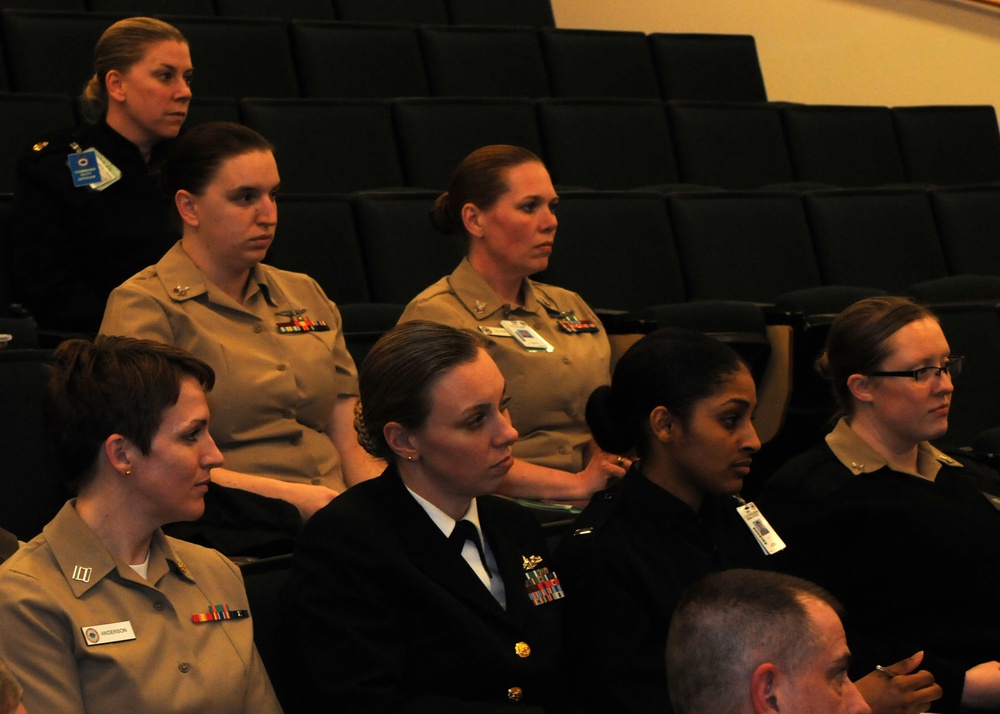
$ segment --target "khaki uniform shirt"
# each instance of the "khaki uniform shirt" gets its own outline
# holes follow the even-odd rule
[[[71,500],[40,534],[0,567],[0,658],[6,661],[24,688],[24,702],[28,711],[57,714],[106,714],[112,712],[151,714],[272,714],[282,712],[253,642],[253,619],[233,619],[221,622],[192,623],[192,615],[208,612],[209,605],[224,604],[231,610],[249,607],[239,569],[218,552],[154,533],[150,552],[147,581],[125,563],[115,559],[77,513]],[[89,645],[86,630],[121,630],[99,627],[127,621],[135,639]]]
[[[472,330],[485,326],[501,329],[500,320],[523,320],[555,348],[553,352],[525,350],[513,337],[492,337],[489,352],[506,380],[512,423],[521,435],[513,450],[515,457],[543,466],[574,472],[581,470],[585,463],[584,451],[591,438],[585,419],[585,407],[592,390],[610,382],[610,345],[600,321],[579,295],[566,290],[524,279],[524,307],[514,307],[504,304],[482,277],[477,274],[466,258],[453,273],[426,289],[410,302],[399,321],[424,319]],[[572,311],[580,321],[594,321],[600,329],[597,333],[566,334],[557,324],[560,313]]]
[[[210,431],[224,456],[226,469],[304,483],[321,484],[339,491],[345,490],[339,455],[327,433],[337,395],[357,395],[357,371],[344,342],[340,313],[314,280],[305,275],[258,264],[251,275],[251,286],[244,305],[234,301],[206,278],[177,243],[155,265],[139,273],[114,290],[109,298],[100,333],[151,339],[180,346],[214,367],[217,385],[208,396],[211,413]],[[301,310],[303,318],[326,321],[330,331],[279,334],[277,325],[292,319],[284,313]]]
[[[962,464],[925,441],[918,444],[917,465],[917,473],[890,462],[876,451],[856,433],[851,428],[845,418],[841,418],[833,430],[825,437],[825,441],[839,461],[854,474],[874,472],[883,467],[887,466],[894,471],[904,473],[934,481],[942,465],[963,468]]]

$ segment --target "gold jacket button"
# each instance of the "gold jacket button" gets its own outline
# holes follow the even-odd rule
[[[515,687],[508,688],[507,694],[507,698],[511,701],[517,702],[520,701],[523,695],[523,690],[519,687]]]
[[[527,643],[522,641],[516,643],[514,648],[517,655],[522,658],[526,658],[530,656],[531,652],[531,648]]]

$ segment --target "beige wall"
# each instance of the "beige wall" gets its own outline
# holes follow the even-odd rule
[[[755,35],[769,99],[812,103],[907,105],[932,104],[1000,104],[1000,8],[959,0],[552,0],[558,27],[567,28],[614,29],[656,32],[742,33]]]

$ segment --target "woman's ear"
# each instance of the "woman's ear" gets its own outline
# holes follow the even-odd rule
[[[120,434],[112,434],[107,438],[103,444],[103,453],[107,460],[114,470],[123,476],[129,475],[131,471],[133,454],[133,446],[127,438]]]
[[[126,98],[123,79],[123,74],[118,70],[109,70],[104,79],[107,93],[110,99],[119,102],[124,102]]]
[[[660,406],[656,406],[649,415],[649,422],[653,437],[662,443],[671,443],[675,437],[676,419],[666,407]]]
[[[383,428],[383,435],[389,447],[395,454],[408,461],[412,461],[419,458],[419,451],[417,445],[407,429],[397,422],[388,422]]]
[[[873,401],[872,385],[871,378],[865,375],[857,374],[853,374],[847,380],[847,386],[853,397],[860,402],[869,403]]]
[[[470,236],[477,237],[484,235],[484,229],[482,225],[482,211],[472,203],[466,203],[462,208],[461,214],[464,227],[466,231]]]
[[[188,191],[184,190],[179,190],[175,195],[175,205],[182,220],[185,224],[194,227],[199,225],[196,202],[196,197]]]

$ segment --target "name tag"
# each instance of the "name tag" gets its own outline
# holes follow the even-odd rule
[[[786,545],[759,511],[754,502],[738,506],[737,511],[743,519],[765,553],[771,555],[784,549]]]
[[[88,646],[102,645],[111,643],[136,639],[133,627],[130,621],[123,621],[119,622],[81,627],[86,642]]]

